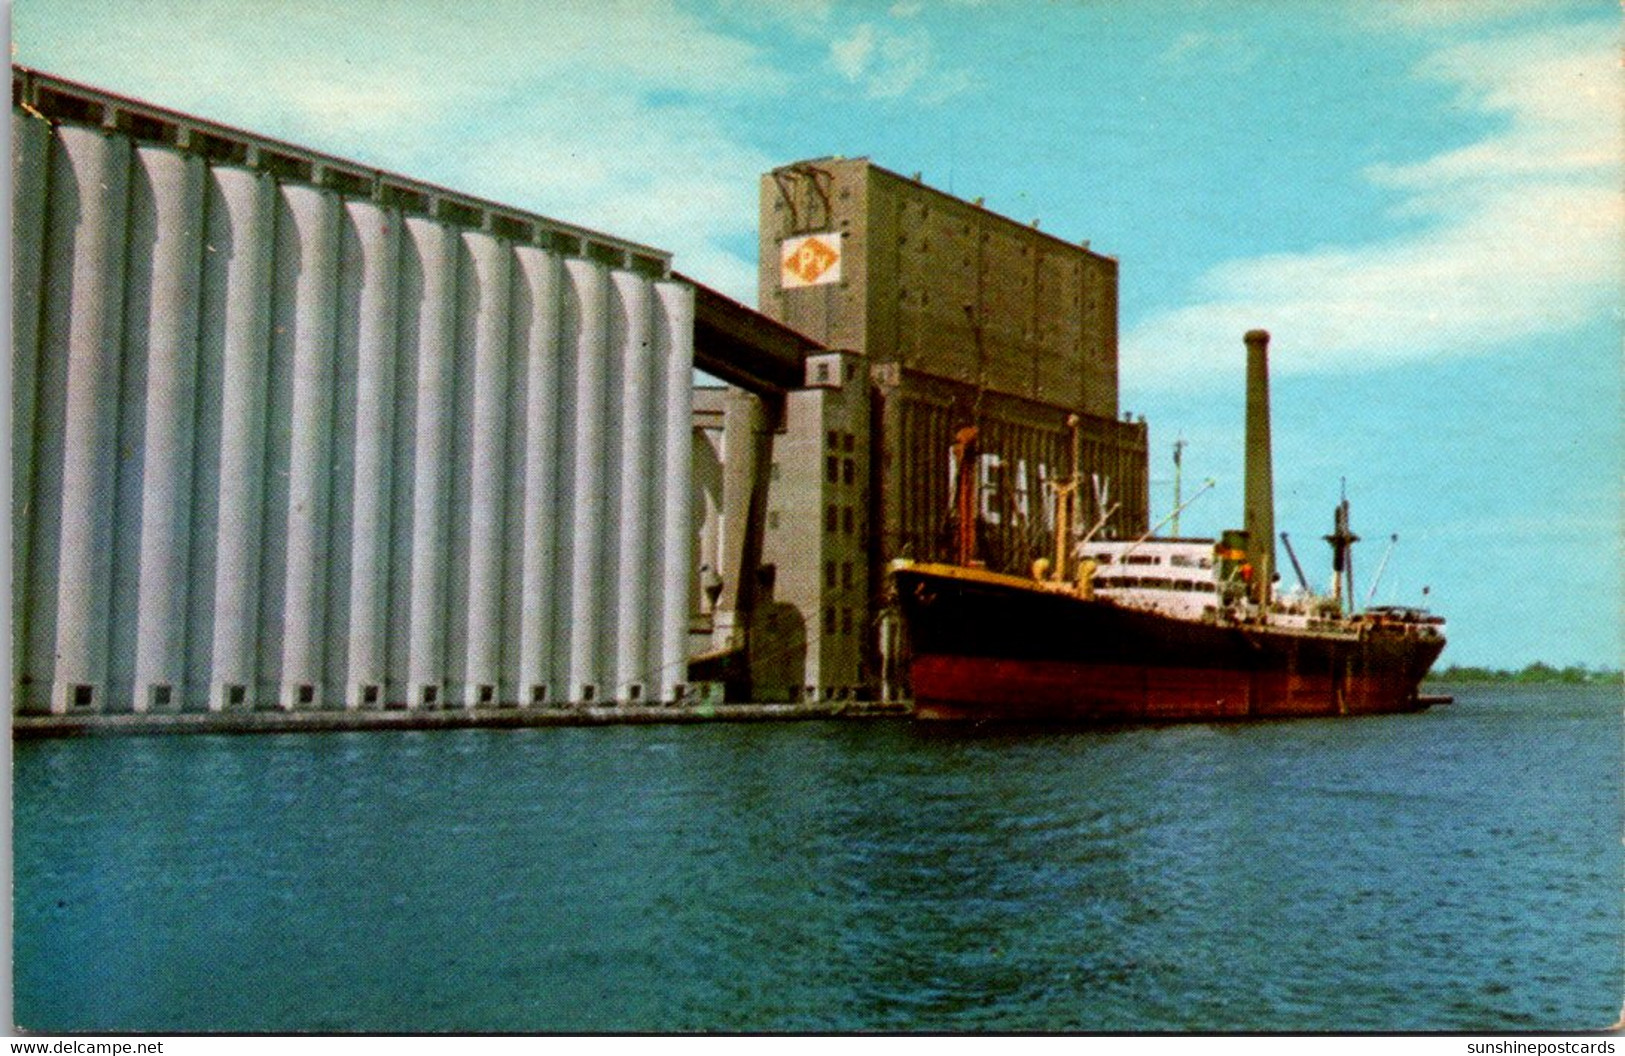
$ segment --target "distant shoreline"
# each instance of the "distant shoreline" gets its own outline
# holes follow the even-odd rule
[[[1425,682],[1454,684],[1471,683],[1550,685],[1599,685],[1621,682],[1622,674],[1618,669],[1592,668],[1577,664],[1559,668],[1537,661],[1518,670],[1508,670],[1459,665],[1453,665],[1431,673],[1426,677]]]

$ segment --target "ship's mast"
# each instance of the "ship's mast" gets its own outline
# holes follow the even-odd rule
[[[1179,511],[1183,505],[1181,498],[1182,488],[1182,451],[1188,445],[1181,435],[1175,442],[1173,446],[1174,480],[1174,504],[1175,512],[1172,521],[1172,533],[1176,538],[1180,536],[1179,517]]]
[[[1354,593],[1352,559],[1352,545],[1360,539],[1349,528],[1349,503],[1346,496],[1346,479],[1341,490],[1341,500],[1334,513],[1334,532],[1323,538],[1332,546],[1334,575],[1333,598],[1337,603],[1339,612],[1345,611],[1345,599],[1352,605]]]
[[[1057,582],[1067,582],[1070,578],[1070,557],[1076,497],[1080,482],[1081,454],[1079,431],[1080,420],[1077,415],[1069,415],[1067,419],[1071,442],[1071,470],[1068,481],[1051,483],[1056,495],[1055,557],[1053,579]]]
[[[977,535],[976,531],[977,499],[976,465],[978,430],[973,425],[959,430],[954,446],[957,468],[956,511],[956,562],[963,567],[977,567]]]

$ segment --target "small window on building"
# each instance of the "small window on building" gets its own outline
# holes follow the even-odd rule
[[[845,459],[842,471],[843,482],[848,485],[854,484],[855,478],[855,465],[853,459]]]
[[[827,561],[825,564],[825,587],[832,589],[836,586],[837,578],[837,567],[835,561]]]
[[[843,446],[845,451],[849,453],[855,451],[855,434],[847,433],[843,438]]]
[[[841,615],[842,633],[849,634],[852,632],[852,612],[850,608],[843,608]]]
[[[852,569],[853,567],[850,561],[842,564],[841,575],[841,586],[849,589],[852,585]]]
[[[842,508],[842,529],[844,534],[852,534],[854,527],[853,511],[850,507]]]
[[[840,483],[841,461],[838,457],[832,455],[827,458],[826,463],[826,476],[828,483],[835,484]]]
[[[832,450],[838,451],[840,443],[840,434],[836,431],[830,431],[827,436],[828,442],[828,447]]]
[[[826,508],[826,517],[825,522],[826,532],[833,533],[837,531],[838,527],[838,510],[836,506],[831,505]]]
[[[824,611],[824,629],[827,634],[832,634],[836,633],[837,617],[836,611],[834,607],[826,607]]]

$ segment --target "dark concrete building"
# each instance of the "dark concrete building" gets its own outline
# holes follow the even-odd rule
[[[870,360],[1102,418],[1118,415],[1117,336],[1117,261],[876,166],[864,159],[827,159],[787,165],[761,180],[759,310],[829,347],[854,351]],[[814,271],[820,259],[831,261],[823,271]],[[836,256],[820,256],[819,245]],[[798,255],[786,265],[787,251]]]
[[[1117,359],[1117,261],[861,160],[833,158],[791,164],[763,176],[760,188],[760,311],[833,351],[807,359],[805,386],[787,396],[781,421],[759,426],[776,432],[766,484],[758,579],[769,591],[748,619],[753,694],[761,699],[892,692],[898,642],[886,619],[884,564],[895,557],[946,558],[951,552],[948,518],[955,473],[950,451],[957,430],[974,424],[981,435],[976,463],[980,556],[990,567],[1020,573],[1053,547],[1053,492],[1045,485],[1071,473],[1069,416],[1078,415],[1085,525],[1109,510],[1102,536],[1131,537],[1144,531],[1148,520],[1146,426],[1119,419]]]

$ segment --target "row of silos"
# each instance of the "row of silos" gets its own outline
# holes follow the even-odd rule
[[[398,207],[376,196],[349,194],[91,125],[53,124],[14,110],[14,689],[18,708],[61,712],[227,708],[414,707],[674,700],[685,677],[689,579],[689,485],[693,288],[656,274]]]

